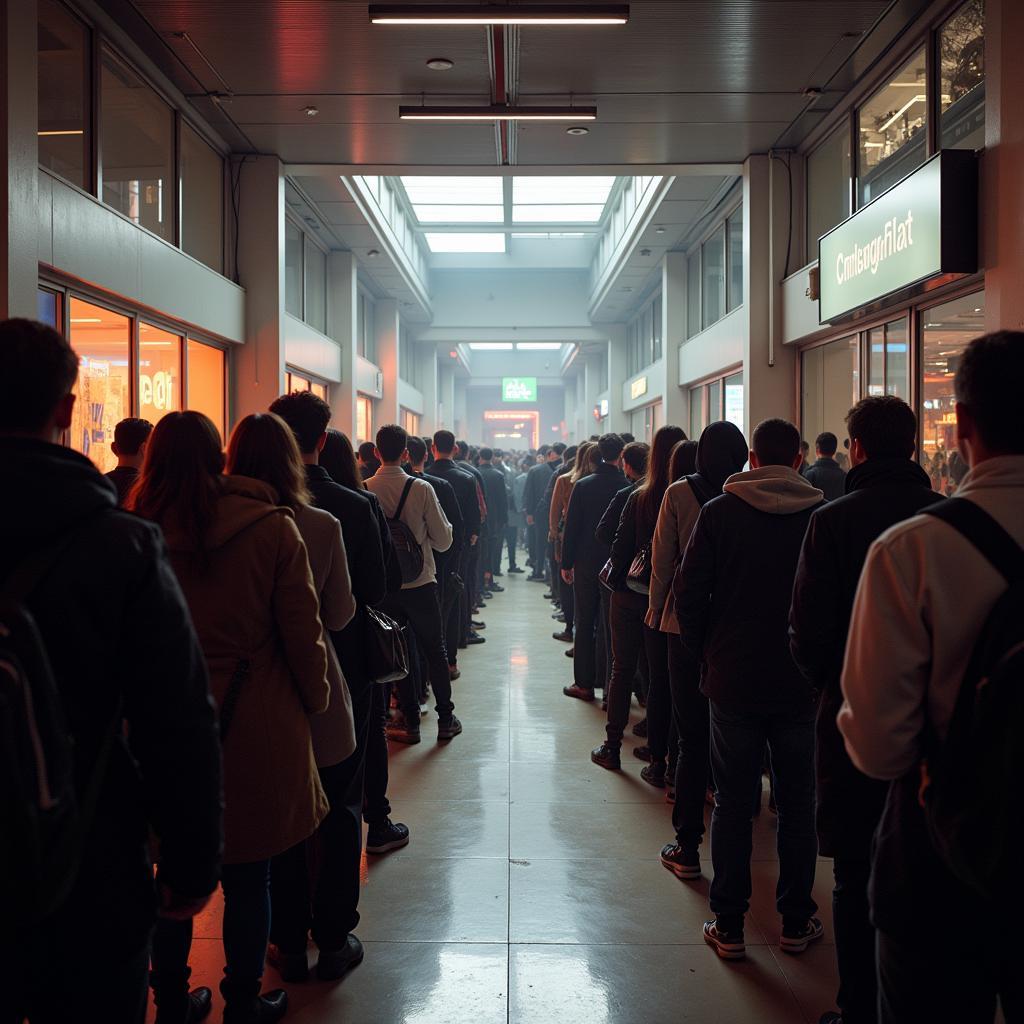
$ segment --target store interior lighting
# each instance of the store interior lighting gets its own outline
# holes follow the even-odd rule
[[[494,25],[517,26],[530,25],[553,26],[614,26],[628,24],[630,12],[629,4],[595,4],[577,5],[537,3],[517,4],[500,3],[488,4],[449,3],[445,4],[370,4],[369,9],[370,23],[385,25]]]

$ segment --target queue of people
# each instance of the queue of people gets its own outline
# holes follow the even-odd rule
[[[743,960],[750,896],[753,817],[761,813],[764,774],[770,782],[769,808],[777,815],[779,948],[797,956],[825,934],[812,893],[818,855],[834,860],[833,918],[840,989],[820,1024],[867,1024],[933,1020],[991,1022],[999,999],[1007,1021],[1021,1010],[1021,984],[1014,968],[1011,906],[1019,906],[1012,862],[1024,840],[1018,783],[988,777],[1021,765],[1011,730],[1019,726],[1020,588],[1024,534],[1024,435],[1012,415],[1009,382],[1024,374],[1024,333],[1003,332],[977,339],[965,352],[955,381],[960,455],[968,467],[955,498],[947,501],[918,462],[917,420],[909,405],[892,395],[862,399],[848,413],[848,472],[837,462],[838,438],[827,431],[816,438],[813,464],[795,426],[778,418],[761,422],[747,441],[731,422],[712,423],[694,445],[677,426],[659,428],[649,449],[610,433],[561,452],[542,452],[526,483],[535,498],[549,479],[550,598],[568,615],[555,640],[571,642],[574,672],[564,694],[590,704],[601,691],[606,737],[590,754],[596,766],[617,771],[634,695],[646,714],[635,726],[643,782],[666,790],[675,835],[660,852],[661,863],[684,883],[703,877],[700,850],[710,809],[712,879],[704,940],[723,960]],[[971,701],[978,680],[1004,688],[981,713]],[[931,801],[946,811],[947,836],[935,827]],[[955,788],[948,777],[961,772],[978,781]],[[951,826],[967,820],[977,829],[966,839]],[[534,573],[544,574],[534,530]],[[538,496],[533,525],[546,506]]]

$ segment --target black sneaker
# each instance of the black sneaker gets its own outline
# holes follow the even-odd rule
[[[502,593],[506,590],[504,587],[496,583],[492,582],[488,589],[491,593]]]
[[[727,960],[740,960],[745,958],[745,948],[744,935],[742,929],[731,931],[720,929],[717,920],[705,922],[703,932],[705,942],[715,950],[720,958]]]
[[[687,850],[675,843],[670,843],[663,847],[660,856],[661,863],[681,880],[694,880],[701,878],[701,870],[699,856],[696,850]]]
[[[664,762],[653,762],[644,766],[640,773],[643,781],[657,788],[665,788],[666,770]]]
[[[468,635],[466,642],[468,646],[477,645],[485,643],[487,639],[472,631]]]
[[[620,752],[619,748],[606,742],[591,751],[591,758],[592,762],[604,768],[611,770],[619,770],[621,767]]]
[[[545,583],[547,582],[546,578],[542,575],[530,575],[527,580],[531,582]]]
[[[338,950],[329,951],[321,949],[316,969],[319,979],[325,981],[334,981],[339,980],[352,969],[362,963],[364,952],[360,939],[350,933],[346,940],[346,944]]]
[[[478,620],[471,620],[470,624],[473,630],[481,630],[486,628],[486,623],[482,621]]]
[[[554,594],[550,592],[543,594],[545,600],[555,601],[556,599]]]
[[[404,847],[410,842],[410,833],[408,828],[405,824],[392,822],[390,818],[386,818],[383,823],[371,825],[368,830],[366,842],[366,852],[372,854],[381,854]]]
[[[524,574],[525,570],[517,566],[513,566],[508,569],[509,574]]]
[[[447,718],[439,720],[438,731],[438,741],[444,741],[449,740],[462,733],[463,727],[459,719],[454,714]]]
[[[822,938],[824,931],[822,923],[818,918],[812,917],[803,925],[796,927],[784,925],[780,945],[782,951],[792,954],[798,954],[804,952],[810,943]]]
[[[573,635],[571,631],[564,631],[552,634],[552,638],[558,641],[569,643],[573,643]]]
[[[636,723],[631,730],[633,735],[639,738],[647,738],[648,734],[648,727],[647,718],[645,717]]]
[[[386,730],[388,739],[395,742],[410,745],[418,744],[421,740],[420,729],[418,721],[413,725],[403,718],[402,720],[393,720],[387,723]]]
[[[637,759],[650,763],[652,759],[650,748],[645,745],[634,747],[633,754]]]

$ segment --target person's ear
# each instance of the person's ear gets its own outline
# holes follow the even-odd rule
[[[114,455],[119,457],[121,453],[120,448],[117,442],[113,441],[111,444],[111,451]]]
[[[378,461],[383,462],[384,460],[379,449],[375,445],[374,450],[374,455]]]
[[[53,423],[56,428],[61,431],[67,430],[71,425],[76,395],[70,392],[59,401],[54,413]]]
[[[315,448],[316,452],[322,452],[326,444],[327,436],[328,436],[326,431],[324,431],[317,440]]]
[[[799,469],[803,463],[802,453],[798,451],[790,467],[795,470],[799,470]]]
[[[761,468],[761,464],[755,452],[751,448],[748,455],[748,459],[751,469],[756,469]]]

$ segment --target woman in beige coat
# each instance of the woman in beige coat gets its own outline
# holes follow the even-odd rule
[[[144,467],[133,497],[134,511],[162,525],[174,568],[186,597],[209,669],[211,690],[220,710],[225,785],[224,914],[225,977],[221,983],[227,1023],[280,1020],[288,1005],[282,990],[259,996],[270,923],[269,884],[270,858],[311,835],[328,810],[314,762],[308,717],[328,708],[328,663],[316,593],[305,547],[291,511],[278,505],[275,491],[263,482],[239,476],[222,476],[223,459],[217,427],[199,412],[171,413],[159,422],[148,443]],[[165,976],[174,972],[167,962],[187,952],[188,944],[179,932],[154,939],[154,970]]]

